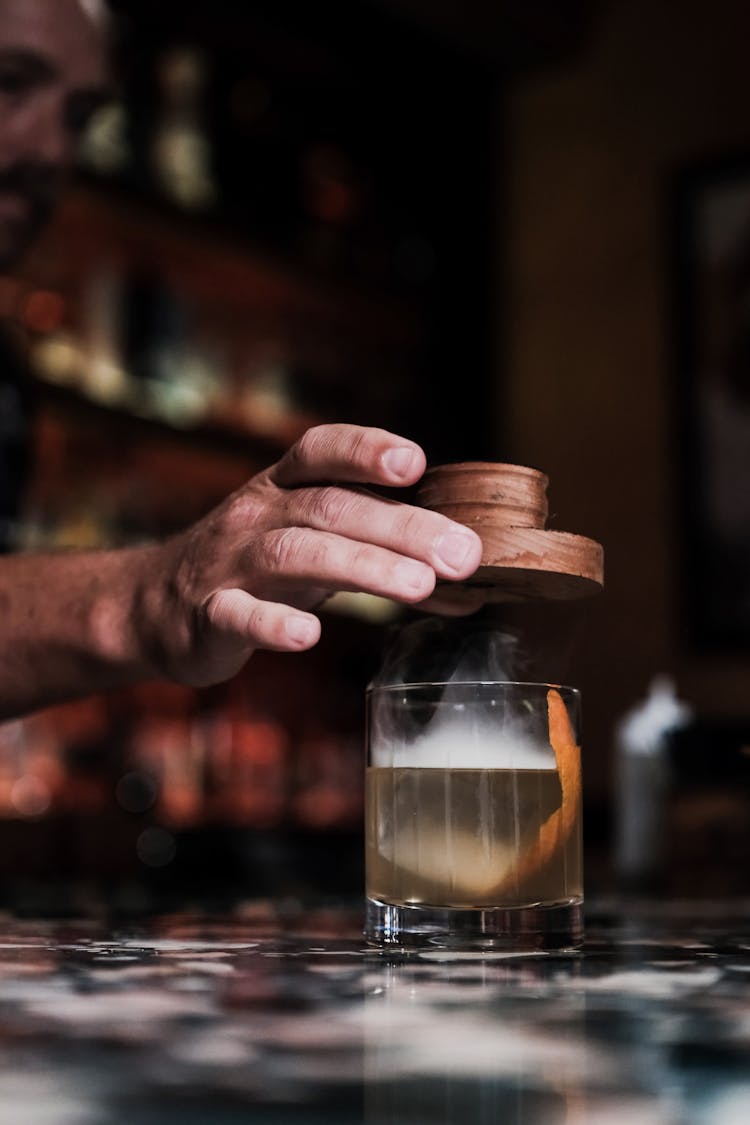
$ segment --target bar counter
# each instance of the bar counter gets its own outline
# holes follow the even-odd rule
[[[430,1125],[745,1125],[750,1119],[750,904],[744,901],[662,903],[611,898],[588,904],[586,949],[579,956],[447,956],[437,951],[402,954],[368,949],[362,939],[359,904],[253,901],[220,911],[185,910],[114,922],[102,915],[54,920],[3,914],[0,938],[0,1120],[25,1125],[107,1125],[114,1122],[192,1125],[345,1123]]]

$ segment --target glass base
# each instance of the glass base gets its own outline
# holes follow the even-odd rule
[[[516,953],[565,953],[580,950],[584,939],[583,898],[570,899],[563,902],[508,908],[469,909],[461,908],[441,908],[423,905],[395,905],[367,898],[364,937],[373,944],[413,949],[461,951],[465,950]]]

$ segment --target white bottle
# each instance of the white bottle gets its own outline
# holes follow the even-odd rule
[[[692,709],[677,697],[673,681],[667,676],[658,676],[652,681],[646,699],[624,715],[615,730],[615,770],[614,787],[615,819],[614,862],[616,874],[624,885],[635,890],[655,889],[659,881],[666,857],[666,830],[664,811],[668,781],[667,741],[670,734],[688,723],[692,715]]]

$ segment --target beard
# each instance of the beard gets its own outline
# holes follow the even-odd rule
[[[6,168],[0,168],[0,270],[5,271],[11,270],[49,219],[61,189],[62,178],[57,168],[44,165],[17,164]]]

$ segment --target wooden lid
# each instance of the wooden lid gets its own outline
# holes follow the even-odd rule
[[[498,463],[468,462],[435,467],[427,471],[419,487],[418,498],[421,504],[473,529],[480,535],[484,548],[481,566],[465,585],[485,589],[487,601],[516,602],[538,599],[567,600],[588,596],[601,590],[603,583],[603,550],[599,543],[578,535],[545,529],[548,507],[546,492],[549,478],[537,469]]]
[[[535,469],[514,465],[480,462],[471,462],[440,466],[427,471],[420,482],[418,496],[423,506],[449,514],[448,507],[463,511],[479,522],[490,522],[496,525],[527,527],[544,527],[548,513],[547,492],[548,476]]]

